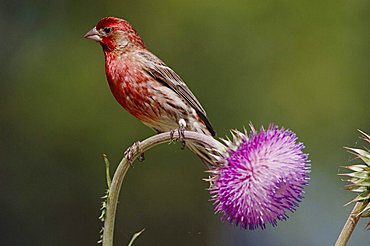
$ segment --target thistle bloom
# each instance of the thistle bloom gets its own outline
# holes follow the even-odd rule
[[[296,134],[289,130],[281,129],[271,124],[267,130],[261,128],[259,134],[252,126],[250,134],[234,131],[233,137],[233,141],[225,140],[227,147],[226,153],[223,154],[222,164],[212,171],[211,184],[210,191],[215,204],[215,212],[223,214],[223,219],[240,226],[245,229],[265,228],[267,222],[275,226],[278,220],[284,220],[288,218],[286,211],[294,211],[302,197],[303,187],[308,184],[310,168],[309,164],[308,155],[303,153],[304,144],[297,142]]]

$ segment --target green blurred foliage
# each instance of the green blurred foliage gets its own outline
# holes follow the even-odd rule
[[[100,46],[81,37],[101,18],[108,15],[122,17],[130,21],[139,32],[150,49],[181,75],[202,103],[220,136],[227,135],[230,128],[240,129],[251,122],[256,126],[267,125],[271,122],[292,129],[304,143],[312,161],[312,180],[301,205],[288,221],[279,223],[277,228],[268,227],[266,231],[243,231],[220,221],[208,199],[207,184],[200,179],[206,176],[198,159],[188,151],[181,151],[179,145],[164,145],[147,152],[145,163],[136,163],[129,172],[123,186],[117,219],[116,244],[126,245],[132,234],[145,226],[146,230],[134,244],[137,245],[332,245],[336,238],[351,208],[342,206],[353,197],[342,189],[343,184],[337,174],[338,166],[347,164],[352,158],[342,147],[359,145],[356,129],[370,131],[369,102],[369,2],[364,0],[352,1],[296,1],[290,0],[268,1],[159,1],[151,0],[97,2],[75,1],[1,1],[0,8],[0,23],[3,28],[0,41],[0,113],[0,213],[1,245],[95,245],[101,225],[98,220],[101,198],[105,191],[104,164],[100,154],[107,153],[112,163],[118,163],[124,150],[135,141],[149,136],[154,133],[120,108],[111,95],[105,79],[103,55]],[[351,241],[351,245],[367,245],[369,236],[363,229],[364,221],[355,232]]]

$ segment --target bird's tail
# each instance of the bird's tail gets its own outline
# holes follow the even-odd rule
[[[215,161],[215,156],[219,155],[215,151],[210,149],[209,146],[199,143],[190,141],[186,141],[186,146],[194,153],[199,157],[207,169],[213,169],[211,168],[218,164],[216,159]],[[207,119],[208,124],[200,124],[196,123],[190,124],[192,126],[190,130],[201,133],[207,135],[213,138],[216,134],[214,130],[210,124],[208,120]]]
[[[200,158],[203,163],[207,169],[211,169],[211,167],[216,165],[215,159],[212,155],[212,151],[204,145],[198,143],[187,141],[186,144],[187,147]]]

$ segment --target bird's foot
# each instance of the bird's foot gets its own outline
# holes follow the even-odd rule
[[[179,139],[179,140],[181,144],[181,149],[183,150],[185,147],[185,139],[184,141],[185,137],[184,134],[185,130],[186,129],[181,127],[178,129]]]
[[[185,147],[185,138],[184,134],[186,126],[186,123],[184,119],[180,119],[179,122],[179,128],[170,131],[170,136],[172,141],[176,140],[180,141],[181,145],[181,149],[184,149]],[[178,135],[178,139],[177,137],[175,140],[174,135],[177,130]]]
[[[178,140],[174,138],[174,133],[175,135],[176,130],[172,130],[171,129],[170,134],[171,143],[175,141],[176,140]]]
[[[138,140],[137,142],[133,142],[135,143],[127,149],[124,153],[124,155],[128,160],[130,164],[130,166],[133,162],[133,156],[135,152],[139,152],[140,154],[139,158],[138,158],[140,162],[144,161],[144,152],[140,153],[140,149],[139,145],[140,143]]]

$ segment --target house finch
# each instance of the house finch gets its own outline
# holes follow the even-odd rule
[[[170,131],[181,128],[214,136],[215,132],[202,106],[181,78],[169,67],[157,57],[145,48],[143,41],[139,35],[127,21],[118,18],[110,17],[106,17],[99,21],[97,25],[88,32],[83,37],[99,42],[102,46],[105,57],[105,64],[106,76],[111,90],[118,103],[126,110],[146,125],[158,132]],[[211,163],[211,159],[204,147],[191,142],[186,142],[187,147],[197,154],[205,163]]]

